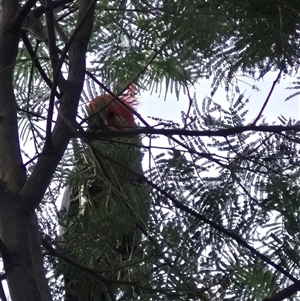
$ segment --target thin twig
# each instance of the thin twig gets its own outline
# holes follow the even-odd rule
[[[272,94],[276,84],[277,84],[280,78],[282,71],[282,69],[281,69],[278,74],[277,77],[273,83],[268,95],[258,115],[252,125],[256,125],[257,122],[260,118]]]
[[[52,136],[51,132],[52,124],[52,119],[55,102],[54,96],[60,80],[63,81],[63,77],[61,73],[61,68],[68,52],[74,40],[81,29],[82,29],[83,25],[93,8],[96,3],[95,0],[90,3],[89,7],[85,11],[84,15],[77,25],[72,34],[68,42],[65,46],[57,63],[53,66],[53,81],[51,91],[49,104],[47,121],[46,128],[46,135],[45,150],[47,151],[51,150],[52,146]],[[51,3],[53,1],[47,0]],[[53,18],[53,13],[52,16]]]
[[[46,83],[51,89],[52,85],[52,82],[48,77],[44,70],[41,66],[37,57],[36,56],[34,51],[31,45],[27,35],[25,31],[22,31],[22,40],[30,56],[32,61],[42,77]],[[56,97],[59,97],[59,93],[56,92]]]
[[[187,128],[187,123],[191,109],[193,102],[193,100],[190,94],[189,88],[187,84],[185,84],[186,90],[187,90],[187,94],[189,101],[189,106],[185,117],[184,124],[184,128]]]
[[[56,39],[54,29],[54,24],[53,19],[54,17],[52,0],[45,0],[44,6],[45,6],[46,27],[47,29],[47,41],[51,63],[53,71],[53,79],[50,96],[48,110],[46,128],[45,150],[47,151],[52,150],[53,146],[52,145],[52,136],[51,132],[52,126],[52,122],[54,107],[55,95],[57,86],[58,78],[60,75],[60,70],[61,66],[58,58],[58,54],[56,46]],[[54,79],[57,75],[57,80]]]

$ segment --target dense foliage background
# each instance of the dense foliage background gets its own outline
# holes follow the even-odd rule
[[[294,76],[292,96],[298,95],[299,39],[299,24],[300,4],[298,0],[276,1],[237,0],[233,1],[178,0],[156,1],[80,1],[60,0],[28,1],[3,1],[1,5],[2,23],[0,50],[0,122],[1,218],[0,245],[3,263],[1,283],[8,281],[10,294],[0,289],[0,299],[23,300],[25,294],[29,300],[63,300],[64,293],[62,271],[85,274],[87,281],[81,284],[83,299],[91,284],[112,293],[106,297],[115,300],[287,300],[298,300],[300,287],[299,272],[300,194],[299,181],[299,122],[280,116],[280,124],[268,125],[263,116],[264,109],[281,77]],[[149,186],[150,208],[142,229],[144,234],[138,250],[140,256],[116,263],[108,250],[106,266],[95,268],[93,254],[80,254],[84,259],[77,263],[70,254],[63,252],[65,246],[75,241],[60,240],[59,225],[64,222],[58,201],[65,187],[77,181],[84,184],[84,177],[74,167],[78,155],[84,153],[93,144],[104,145],[108,141],[122,141],[120,132],[107,133],[86,131],[85,107],[89,100],[102,93],[121,93],[133,84],[141,94],[145,90],[173,92],[189,100],[189,109],[182,113],[182,124],[156,118],[151,126],[137,113],[136,118],[141,126],[127,134],[143,139],[144,145],[141,149],[145,157],[143,181]],[[247,75],[251,84],[271,71],[276,72],[274,83],[258,116],[248,123],[246,105],[253,100],[239,90],[238,75]],[[211,94],[201,100],[191,95],[190,90],[203,79],[211,79]],[[41,246],[49,289],[38,281],[42,262],[35,259]],[[101,249],[93,238],[89,240],[79,231],[75,242]],[[27,180],[20,179],[22,172],[10,172],[22,163],[20,153],[26,170]],[[129,146],[113,145],[114,154],[122,154]],[[105,158],[91,156],[87,166],[96,165]],[[168,146],[156,143],[159,136],[168,137]],[[216,89],[223,89],[223,99],[215,99]],[[125,226],[127,222],[116,218],[115,228]],[[27,288],[28,281],[36,282],[38,289]],[[39,231],[34,227],[35,211],[38,218]],[[20,146],[17,135],[7,135],[19,129]],[[23,269],[14,271],[17,261]],[[29,217],[18,218],[21,211]],[[96,294],[90,300],[101,300]],[[121,273],[130,270],[130,276]]]

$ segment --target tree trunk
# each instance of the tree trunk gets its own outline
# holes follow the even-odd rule
[[[18,135],[17,112],[17,107],[13,87],[13,68],[15,64],[18,51],[18,46],[21,30],[21,17],[17,22],[17,17],[19,10],[19,6],[18,1],[3,1],[2,6],[2,18],[0,42],[0,137],[1,146],[0,148],[1,188],[0,193],[1,197],[0,204],[0,228],[1,248],[3,259],[6,279],[9,287],[10,295],[12,300],[52,300],[48,289],[44,292],[42,298],[41,288],[41,284],[46,282],[45,273],[37,273],[37,269],[36,264],[41,262],[42,258],[40,244],[37,250],[39,234],[34,210],[30,212],[24,208],[23,203],[18,194],[23,187],[26,181],[26,173],[22,161]]]
[[[60,88],[64,93],[60,100],[59,116],[54,128],[52,135],[53,148],[50,153],[41,154],[30,177],[26,180],[26,171],[23,165],[18,135],[17,106],[14,94],[13,81],[13,70],[18,52],[18,45],[21,34],[22,21],[36,1],[28,1],[20,8],[18,0],[2,0],[1,7],[0,60],[0,250],[3,260],[6,279],[9,287],[10,299],[14,301],[48,301],[52,300],[45,273],[41,248],[39,229],[35,210],[41,201],[59,162],[64,152],[76,126],[75,120],[79,99],[83,84],[85,73],[85,57],[87,46],[92,30],[94,6],[95,1],[89,0],[79,0],[78,28],[73,41],[69,46],[70,72],[67,83],[63,82]]]
[[[47,301],[52,299],[48,287],[44,285],[47,284],[44,270],[41,274],[41,269],[43,269],[43,263],[40,244],[37,249],[37,244],[39,236],[37,225],[36,216],[34,212],[28,212],[24,207],[22,201],[18,195],[9,191],[4,191],[2,186],[1,196],[5,196],[1,200],[0,204],[1,210],[1,216],[0,233],[2,241],[2,253],[6,278],[8,285],[11,298],[13,301],[26,300]]]

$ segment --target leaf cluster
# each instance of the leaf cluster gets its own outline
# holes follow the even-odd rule
[[[193,300],[197,298],[205,300],[259,300],[276,292],[290,284],[287,275],[278,270],[278,265],[295,277],[299,277],[299,182],[299,133],[291,131],[284,133],[258,133],[254,131],[220,138],[212,137],[201,138],[196,136],[169,137],[169,150],[154,156],[151,146],[147,147],[153,161],[146,174],[147,179],[163,190],[152,187],[145,232],[138,249],[143,254],[142,259],[127,267],[124,258],[106,242],[122,238],[129,215],[122,216],[116,205],[110,207],[114,221],[113,231],[99,210],[92,220],[85,220],[83,224],[78,223],[68,235],[66,246],[75,251],[66,255],[115,279],[119,279],[119,271],[128,271],[120,277],[130,283],[114,283],[110,285],[117,287],[116,299],[135,300],[137,294],[141,300]],[[108,88],[123,87],[133,82],[141,88],[160,89],[164,83],[166,89],[177,92],[204,77],[212,77],[213,92],[223,81],[227,82],[239,71],[262,76],[270,70],[279,69],[285,72],[297,71],[299,62],[299,2],[295,0],[283,1],[240,1],[168,0],[164,1],[102,1],[97,4],[94,33],[89,46],[88,77],[97,76]],[[32,31],[24,30],[14,73],[14,84],[19,112],[20,139],[32,147],[22,153],[27,159],[28,174],[43,150],[51,84],[55,75],[46,43],[40,41]],[[75,151],[70,147],[58,167],[40,209],[40,224],[44,233],[56,239],[58,234],[57,216],[61,218],[56,201],[68,179],[71,186],[87,190],[99,174],[106,190],[100,192],[99,198],[110,197],[110,188],[125,204],[128,192],[134,198],[131,187],[126,187],[126,193],[120,193],[118,181],[129,177],[130,172],[119,169],[118,176],[111,174],[115,169],[109,160],[103,165],[114,180],[103,178],[103,169],[99,172],[101,160],[84,144]],[[194,100],[191,114],[183,114],[184,130],[215,130],[245,125],[247,99],[241,94],[230,100],[228,109],[208,97],[201,103]],[[61,54],[66,40],[74,30],[78,4],[72,2],[64,6],[54,14],[64,34],[56,36],[57,52]],[[120,160],[132,161],[132,146],[121,141],[102,141],[94,142],[106,154],[117,152]],[[58,300],[63,293],[61,277],[50,272],[58,262],[46,252],[46,265],[51,276],[50,284]],[[271,266],[232,237],[239,237],[275,263]],[[197,217],[175,206],[168,194],[184,205],[196,211]],[[99,235],[91,225],[99,221],[104,234]],[[222,227],[223,232],[207,223],[202,216]],[[63,59],[62,73],[69,68],[67,55]],[[168,128],[179,128],[173,122],[161,121]],[[294,125],[295,121],[282,119],[284,125]],[[105,285],[101,281],[93,279],[102,290]],[[85,283],[91,282],[91,275],[86,273]],[[78,168],[71,171],[75,159]],[[77,121],[84,125],[79,113]],[[59,246],[60,242],[54,240],[52,244]],[[84,106],[86,99],[82,99],[80,106]],[[37,68],[37,61],[44,73]],[[228,230],[233,236],[225,235]],[[53,123],[58,119],[54,114]]]

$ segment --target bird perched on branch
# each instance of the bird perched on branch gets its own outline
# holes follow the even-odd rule
[[[121,96],[119,100],[114,98],[114,96],[107,94],[102,95],[95,98],[90,102],[87,108],[88,113],[89,117],[89,123],[91,127],[95,127],[97,129],[101,128],[104,130],[109,130],[113,129],[118,130],[124,130],[136,127],[133,113],[135,105],[137,107],[138,102],[135,96],[135,87],[129,87],[127,93]]]
[[[73,140],[74,158],[74,169],[69,178],[68,187],[63,197],[62,204],[65,214],[63,221],[62,248],[66,256],[89,270],[84,270],[65,265],[62,272],[65,280],[65,301],[78,301],[115,300],[115,295],[130,294],[131,288],[127,286],[120,288],[112,280],[133,281],[135,273],[135,266],[132,262],[141,262],[142,253],[142,229],[146,229],[147,217],[149,206],[149,188],[126,168],[142,173],[142,160],[141,144],[139,136],[128,136],[95,140],[88,145],[81,144],[77,141]],[[95,98],[87,105],[87,116],[88,130],[103,131],[114,131],[127,130],[136,127],[133,112],[137,103],[134,88],[130,87],[126,94],[121,95],[118,100],[113,96],[106,94]],[[99,281],[92,275],[99,275],[112,281]]]

